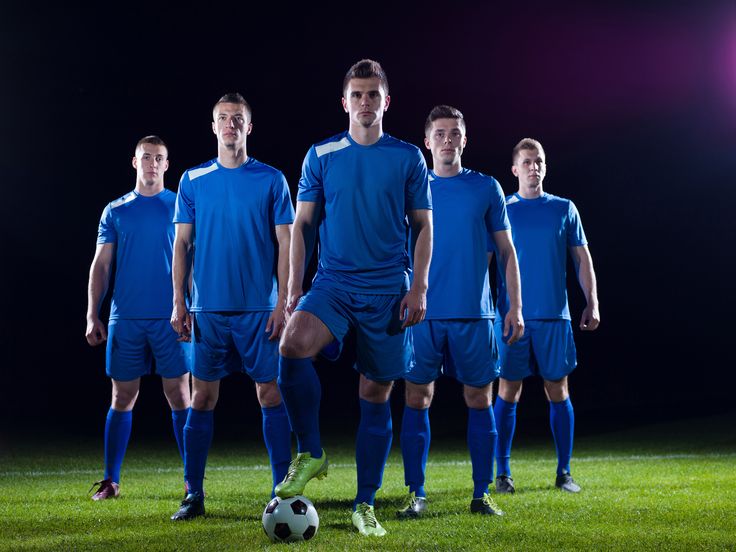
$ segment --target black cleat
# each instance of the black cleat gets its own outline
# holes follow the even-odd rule
[[[187,495],[181,503],[179,510],[171,516],[171,520],[178,521],[186,521],[196,518],[194,517],[204,516],[205,512],[204,501],[202,494],[196,492],[187,494]]]
[[[484,493],[482,498],[473,498],[470,505],[470,511],[473,513],[478,513],[484,515],[492,515],[503,516],[504,512],[499,507],[488,493]]]
[[[397,517],[400,519],[413,519],[421,517],[428,509],[428,505],[426,497],[417,497],[414,492],[410,493],[407,505],[402,509],[397,511]]]
[[[496,492],[500,494],[515,494],[515,487],[513,479],[509,476],[505,475],[501,475],[496,477],[495,484],[496,488]]]
[[[563,491],[571,493],[576,493],[580,492],[581,488],[573,479],[570,473],[564,473],[557,476],[556,479],[555,486]]]

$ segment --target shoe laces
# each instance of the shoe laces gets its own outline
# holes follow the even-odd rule
[[[362,503],[357,506],[357,511],[363,521],[364,525],[369,527],[376,528],[378,524],[373,507],[366,503]]]
[[[484,493],[484,495],[482,499],[483,504],[484,504],[490,508],[495,511],[499,510],[499,508],[489,493]]]
[[[89,494],[96,487],[94,486],[98,486],[98,491],[103,489],[103,488],[107,486],[111,486],[111,480],[107,479],[102,479],[104,480],[97,481],[93,483],[88,492]]]
[[[298,454],[296,458],[290,463],[287,474],[286,479],[291,480],[295,479],[297,472],[305,465],[306,465],[310,458],[303,454]]]

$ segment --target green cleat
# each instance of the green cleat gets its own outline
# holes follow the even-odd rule
[[[409,496],[408,505],[402,509],[397,511],[397,517],[400,519],[413,519],[422,517],[428,508],[428,503],[426,497],[417,497],[413,491]]]
[[[478,513],[484,515],[494,515],[503,516],[504,512],[500,509],[488,492],[481,498],[475,498],[471,501],[470,510],[473,513]]]
[[[275,494],[281,498],[288,498],[303,494],[306,485],[312,478],[322,479],[327,476],[328,466],[329,464],[326,455],[323,449],[321,458],[312,458],[310,453],[306,452],[302,453],[298,453],[296,458],[291,462],[286,476],[283,481],[275,487]]]
[[[357,506],[356,510],[352,513],[352,523],[358,530],[361,535],[368,536],[375,536],[380,537],[386,535],[386,531],[380,524],[375,517],[374,506],[363,502]]]

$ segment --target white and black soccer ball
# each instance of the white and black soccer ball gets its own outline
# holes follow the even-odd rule
[[[319,525],[319,519],[316,509],[310,500],[303,496],[299,495],[291,498],[284,499],[277,497],[270,501],[263,512],[262,519],[263,528],[268,537],[275,542],[288,542],[309,540],[316,535]]]

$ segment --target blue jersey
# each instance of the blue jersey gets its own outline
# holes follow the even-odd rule
[[[506,205],[519,264],[523,305],[522,313],[525,320],[570,319],[566,287],[567,248],[588,244],[577,209],[572,201],[546,193],[536,199],[524,199],[517,193],[506,198]],[[508,312],[509,304],[503,278],[498,274],[498,311],[502,317]]]
[[[111,305],[110,319],[169,319],[171,314],[173,290],[171,278],[174,232],[172,220],[176,196],[172,191],[166,189],[151,198],[132,191],[107,205],[103,211],[99,225],[97,244],[115,244],[116,254],[114,287]]]
[[[427,319],[493,318],[494,314],[489,287],[488,276],[487,235],[510,228],[502,189],[495,179],[476,171],[463,169],[457,176],[443,179],[430,172],[429,180],[434,207],[433,213],[434,241],[427,296]]]
[[[408,288],[409,256],[407,250],[407,211],[419,209],[432,209],[432,203],[428,185],[426,164],[420,151],[417,147],[385,134],[374,144],[367,146],[356,143],[346,131],[311,147],[304,160],[297,201],[316,202],[322,205],[322,217],[319,228],[320,247],[318,268],[315,280],[324,280],[345,291],[367,294],[397,294]]]
[[[293,223],[294,212],[286,179],[279,170],[250,158],[242,166],[233,169],[224,167],[215,159],[186,171],[181,177],[173,222],[194,224],[194,258],[191,312],[246,311],[269,311],[275,307],[278,295],[277,269],[278,249],[274,226]]]

